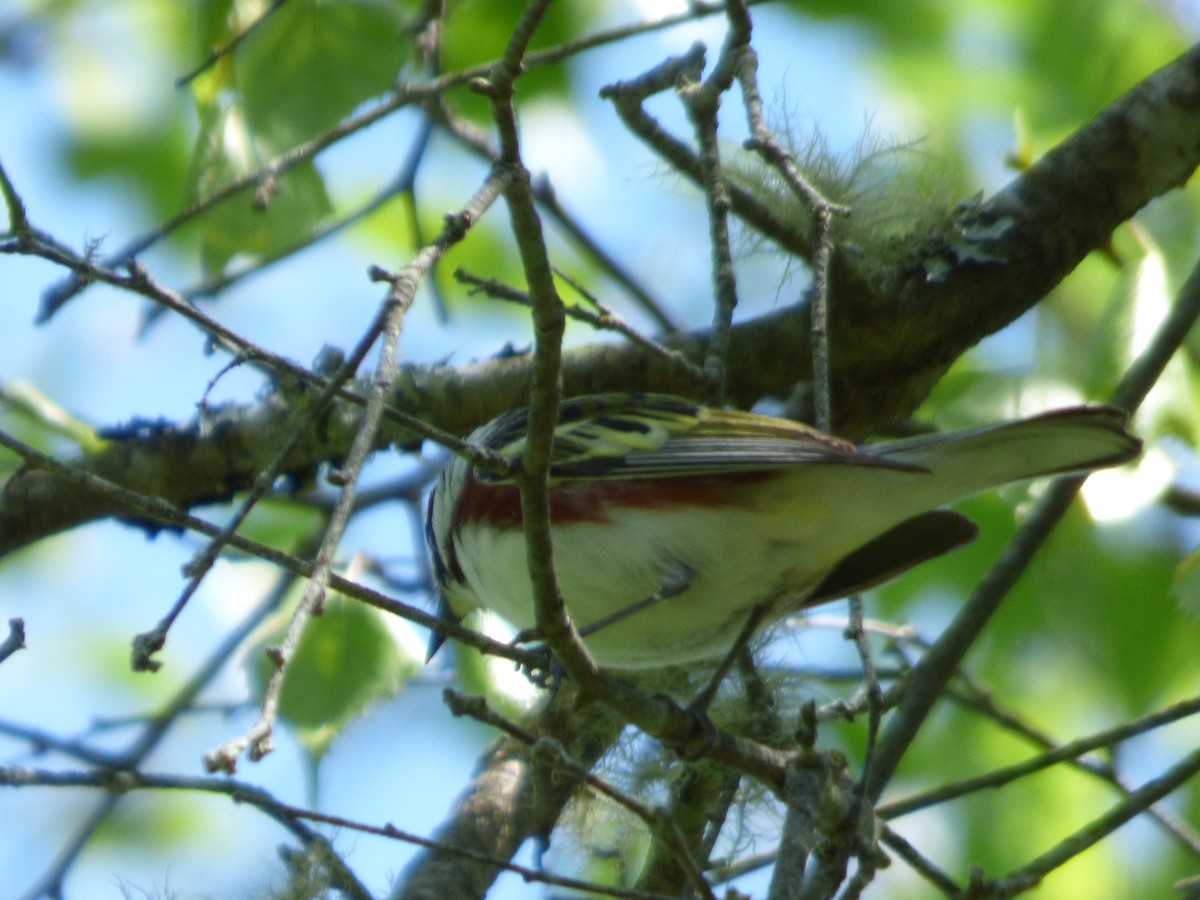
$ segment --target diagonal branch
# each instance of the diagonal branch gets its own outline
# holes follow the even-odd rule
[[[906,686],[906,692],[879,741],[868,784],[868,795],[877,801],[924,720],[972,646],[1030,560],[1067,509],[1085,478],[1072,476],[1055,482],[944,632],[915,667]],[[1159,329],[1150,345],[1125,374],[1110,400],[1114,406],[1131,411],[1139,405],[1200,316],[1200,264],[1181,289],[1172,312]]]

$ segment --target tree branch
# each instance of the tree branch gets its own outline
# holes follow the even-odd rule
[[[834,257],[831,300],[840,314],[831,325],[834,428],[841,434],[858,438],[873,426],[908,414],[959,354],[1029,309],[1121,224],[1152,199],[1183,183],[1200,163],[1200,50],[1197,46],[1134,87],[989,201],[962,215],[949,235],[913,235],[908,254],[893,265],[886,290],[870,288],[846,253]],[[71,462],[184,507],[227,498],[250,485],[273,435],[290,428],[297,413],[287,391],[280,389],[259,404],[208,411],[188,424],[138,423],[113,436],[109,449]],[[391,403],[445,431],[461,435],[504,410],[526,403],[532,361],[525,355],[464,366],[408,366],[400,368]],[[731,328],[727,391],[730,402],[744,407],[765,395],[785,396],[810,375],[807,309],[795,306]],[[0,555],[47,536],[118,512],[112,505],[43,472],[25,470],[10,478],[0,499]],[[694,395],[696,383],[676,365],[638,346],[608,344],[581,348],[564,355],[562,373],[564,394],[649,388]],[[322,461],[343,458],[355,433],[359,411],[343,403],[330,412],[328,429],[313,435],[293,456],[289,471],[301,474]],[[707,354],[709,331],[665,338],[662,343],[698,362]],[[376,443],[414,447],[416,434],[393,426]]]

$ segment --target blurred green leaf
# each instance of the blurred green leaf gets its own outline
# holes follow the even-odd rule
[[[159,217],[178,212],[186,168],[187,136],[181,122],[172,118],[148,123],[123,132],[80,131],[67,146],[68,163],[81,179],[95,179],[113,177],[132,188],[147,201],[152,212]]]
[[[325,603],[324,613],[310,621],[293,657],[288,661],[279,706],[280,719],[298,730],[302,742],[316,760],[322,757],[336,737],[354,720],[378,700],[393,694],[424,664],[422,658],[413,656],[410,648],[398,642],[381,612],[363,603],[332,593]],[[261,696],[273,668],[267,650],[279,644],[291,618],[291,609],[273,619],[249,654],[250,672]]]
[[[265,206],[257,203],[250,190],[244,190],[208,209],[179,232],[178,238],[186,242],[199,241],[203,270],[209,275],[221,272],[229,261],[239,255],[264,256],[294,245],[309,236],[316,224],[332,211],[332,206],[322,178],[312,163],[308,162],[291,168],[272,184]],[[248,130],[238,107],[223,104],[208,112],[202,121],[188,180],[188,192],[193,202],[201,201],[229,183],[258,170],[272,157]]]
[[[272,12],[268,21],[258,28],[236,49],[236,82],[244,104],[248,124],[255,136],[279,148],[289,148],[333,126],[366,101],[382,95],[396,83],[413,51],[413,37],[403,29],[415,4],[398,0],[293,0]],[[239,29],[248,26],[249,22],[237,22]]]
[[[501,56],[523,7],[508,0],[463,0],[450,6],[443,35],[443,68],[447,71],[464,69],[496,60]],[[603,6],[595,0],[564,0],[550,5],[530,43],[534,50],[549,48],[581,37]],[[569,67],[555,66],[530,66],[522,75],[517,88],[524,103],[535,97],[554,94],[564,95],[569,85]],[[491,108],[488,100],[464,87],[450,93],[456,111],[480,122],[491,121]]]
[[[1029,576],[1041,600],[1056,637],[1072,656],[1074,671],[1088,683],[1094,678],[1108,697],[1128,711],[1148,708],[1172,673],[1186,658],[1188,644],[1195,640],[1200,631],[1185,629],[1185,621],[1169,593],[1177,556],[1170,547],[1157,544],[1143,528],[1131,522],[1100,529],[1088,517],[1078,503],[1056,529],[1044,552],[1040,554]]]
[[[1172,584],[1172,592],[1185,612],[1196,619],[1200,619],[1200,550],[1195,550],[1190,553],[1177,565]]]
[[[935,0],[916,0],[902,5],[888,0],[869,0],[848,4],[841,0],[790,0],[789,6],[810,16],[842,22],[851,20],[878,32],[889,40],[885,47],[904,47],[911,43],[928,51],[938,50],[949,34],[954,20],[953,8]]]
[[[38,446],[45,448],[52,436],[65,438],[79,450],[86,453],[98,451],[105,443],[98,435],[94,427],[72,415],[62,408],[30,382],[22,379],[9,384],[0,384],[0,407],[8,414],[20,417],[35,430],[43,433]]]
[[[181,843],[198,839],[203,835],[204,803],[199,796],[181,796],[166,803],[163,797],[144,792],[127,797],[127,801],[117,805],[97,828],[98,847],[125,848],[136,846],[150,852],[167,852]]]
[[[281,499],[269,498],[256,504],[245,521],[238,529],[239,534],[269,546],[278,547],[290,547],[295,545],[297,539],[313,533],[325,519],[324,513],[311,507]]]
[[[1022,4],[1012,30],[1021,54],[1020,69],[1028,93],[1038,103],[1033,118],[1045,124],[1059,123],[1071,129],[1129,87],[1186,49],[1186,41],[1162,4],[1137,0],[1065,0],[1061,2]],[[1088,47],[1089,53],[1079,53],[1079,47]]]

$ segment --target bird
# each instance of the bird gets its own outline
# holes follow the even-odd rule
[[[856,445],[798,422],[748,411],[711,407],[670,394],[611,393],[570,398],[559,404],[548,482],[554,566],[565,607],[597,664],[623,671],[698,663],[727,654],[752,617],[759,628],[804,608],[858,593],[970,541],[978,531],[973,521],[943,505],[1007,483],[1121,465],[1139,455],[1142,442],[1127,430],[1127,413],[1105,406],[1074,406],[1000,424]],[[444,615],[457,620],[476,609],[491,609],[518,629],[533,630],[537,624],[517,480],[452,456],[427,500],[425,531],[434,585]],[[468,442],[518,466],[524,451],[530,417],[528,407],[501,414],[469,435]]]

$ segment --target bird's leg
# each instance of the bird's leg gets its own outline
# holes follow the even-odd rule
[[[710,707],[721,684],[733,666],[747,651],[748,644],[772,607],[772,604],[760,604],[752,609],[747,620],[730,649],[705,687],[686,707],[701,735],[700,743],[681,756],[685,759],[695,759],[705,755],[716,741],[717,730],[708,713]]]
[[[754,607],[735,641],[704,689],[697,695],[689,705],[689,710],[695,714],[707,717],[707,711],[715,697],[720,686],[736,661],[763,622],[772,605],[767,602]]]

